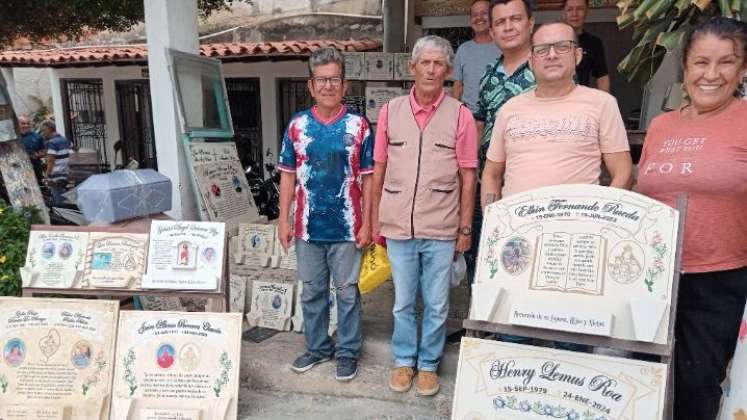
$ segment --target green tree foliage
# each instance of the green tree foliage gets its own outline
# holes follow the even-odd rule
[[[31,207],[17,209],[9,206],[4,201],[0,199],[0,296],[16,296],[20,294],[21,288],[20,268],[25,264],[29,233],[32,224],[42,223],[38,213],[38,209]]]
[[[740,19],[747,14],[747,0],[621,0],[618,4],[620,15],[616,20],[620,29],[632,26],[634,30],[633,41],[634,47],[618,65],[618,70],[627,77],[629,81],[637,81],[642,84],[647,83],[653,76],[660,65],[667,51],[676,51],[688,29],[699,20],[718,15]]]
[[[34,40],[62,38],[77,39],[87,31],[111,30],[116,31],[126,31],[139,22],[144,21],[144,0],[0,0],[0,46],[10,45],[19,37],[26,37]],[[203,18],[216,11],[226,9],[230,0],[197,0],[199,12]],[[248,2],[252,0],[242,0]]]

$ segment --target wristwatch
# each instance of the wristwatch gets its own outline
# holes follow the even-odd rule
[[[466,236],[471,236],[472,231],[471,227],[461,227],[459,230],[459,234]]]

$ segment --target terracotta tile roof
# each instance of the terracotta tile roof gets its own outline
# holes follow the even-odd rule
[[[147,62],[147,48],[146,44],[121,46],[97,46],[41,50],[14,50],[0,52],[0,67],[75,67],[130,64],[143,64]],[[380,40],[363,39],[365,40],[344,40],[290,41],[254,43],[217,43],[200,45],[200,55],[216,58],[227,61],[250,61],[275,56],[306,56],[318,49],[326,47],[333,47],[342,51],[368,51],[380,49],[382,45]]]

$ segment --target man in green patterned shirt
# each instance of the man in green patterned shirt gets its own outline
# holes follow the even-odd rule
[[[474,115],[476,122],[480,144],[478,149],[479,165],[478,180],[484,166],[490,138],[497,111],[511,98],[535,87],[535,78],[528,64],[531,53],[531,34],[534,23],[532,15],[532,0],[492,0],[489,9],[490,31],[491,36],[502,52],[494,64],[489,66],[480,81],[479,95]],[[479,184],[478,182],[475,210],[472,227],[473,237],[477,239],[465,254],[465,258],[470,271],[474,269],[476,262],[482,219]],[[458,339],[458,334],[450,336],[450,341]]]
[[[490,66],[480,81],[480,91],[477,106],[477,111],[474,115],[478,125],[478,134],[480,134],[480,169],[484,165],[485,157],[497,111],[511,98],[535,87],[535,78],[528,64],[531,53],[531,34],[534,23],[531,0],[492,0],[490,6],[490,31],[492,37],[502,52],[494,64]]]

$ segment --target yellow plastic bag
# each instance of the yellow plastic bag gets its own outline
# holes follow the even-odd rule
[[[362,295],[370,292],[386,281],[391,278],[391,267],[387,255],[387,251],[385,247],[378,244],[372,244],[363,251],[358,286]]]

